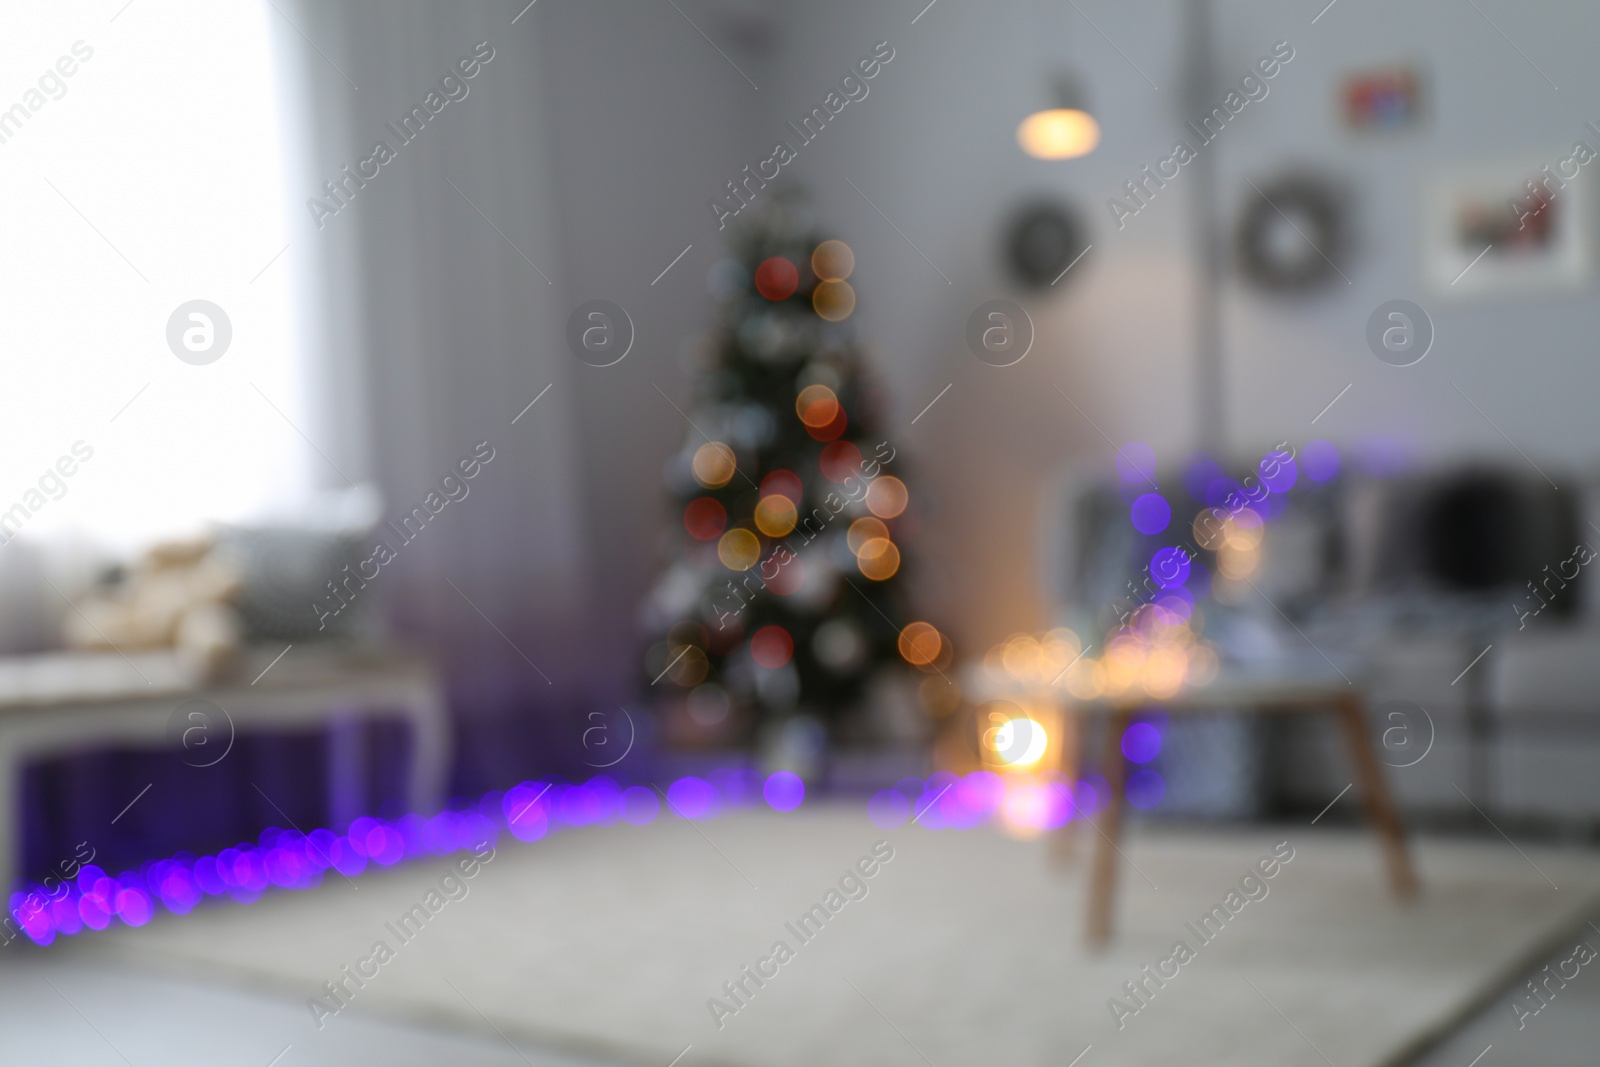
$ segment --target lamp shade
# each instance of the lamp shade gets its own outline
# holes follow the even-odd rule
[[[1097,146],[1100,136],[1099,124],[1087,109],[1086,98],[1081,86],[1074,77],[1063,75],[1055,83],[1054,106],[1030,114],[1018,125],[1017,138],[1020,147],[1029,155],[1039,159],[1056,160],[1076,158],[1088,154]]]

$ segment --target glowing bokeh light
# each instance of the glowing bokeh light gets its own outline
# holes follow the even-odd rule
[[[1166,617],[1171,624],[1186,624],[1194,615],[1194,597],[1186,588],[1181,588],[1166,590],[1152,602]]]
[[[780,495],[786,497],[798,507],[803,500],[803,484],[799,476],[792,471],[784,469],[777,469],[765,476],[760,483],[760,492],[763,496]]]
[[[719,560],[730,570],[739,571],[747,570],[758,562],[760,555],[760,541],[753,532],[742,528],[736,528],[726,532],[719,540],[717,552]]]
[[[912,666],[925,667],[935,662],[942,647],[943,639],[939,631],[929,623],[921,621],[909,623],[901,632],[898,639],[898,649],[903,659]]]
[[[1126,729],[1121,740],[1121,751],[1126,758],[1135,763],[1147,763],[1154,759],[1159,752],[1161,741],[1159,730],[1152,724],[1145,722],[1135,722]]]
[[[789,663],[793,656],[794,644],[792,637],[786,629],[777,625],[768,625],[759,629],[752,635],[749,645],[751,656],[759,666],[771,670],[779,669]]]
[[[1141,810],[1149,810],[1159,805],[1165,794],[1165,783],[1160,774],[1153,770],[1141,769],[1130,775],[1126,787],[1127,800],[1130,805]]]
[[[849,317],[856,307],[856,296],[853,288],[847,281],[822,281],[816,286],[812,296],[813,307],[818,316],[829,322],[839,322]]]
[[[1158,493],[1146,493],[1136,499],[1131,508],[1131,520],[1135,529],[1143,535],[1156,535],[1166,529],[1171,519],[1171,508],[1167,501]]]
[[[726,510],[721,503],[709,497],[699,497],[689,502],[684,511],[684,525],[687,532],[697,540],[708,541],[717,539],[726,530],[727,518]]]
[[[149,895],[142,890],[135,888],[126,888],[116,894],[116,909],[118,917],[131,926],[142,926],[150,921],[153,911]]]
[[[840,404],[834,391],[826,385],[814,384],[805,387],[799,393],[795,402],[796,413],[804,425],[810,428],[818,428],[828,426],[836,417],[840,409]]]
[[[1190,573],[1191,566],[1189,558],[1183,550],[1177,547],[1169,546],[1157,550],[1152,556],[1149,566],[1151,576],[1162,588],[1173,588],[1183,585]]]
[[[762,795],[768,806],[777,811],[784,812],[792,811],[804,801],[805,789],[803,781],[791,771],[777,771],[768,777],[762,787]]]
[[[1231,518],[1225,509],[1218,507],[1207,507],[1197,513],[1191,525],[1191,532],[1198,547],[1208,551],[1214,551],[1222,545],[1226,538],[1226,525]]]
[[[623,820],[634,826],[648,825],[658,817],[660,806],[656,792],[641,786],[632,786],[622,792]]]
[[[675,781],[667,788],[668,809],[683,819],[695,821],[711,817],[720,806],[720,800],[713,786],[705,780],[694,776],[688,776]]]
[[[791,554],[787,556],[768,556],[768,564],[764,564],[761,573],[767,588],[779,596],[788,596],[799,592],[804,588],[807,570],[805,563],[799,556]]]
[[[1110,798],[1110,787],[1105,778],[1099,775],[1091,774],[1081,778],[1072,789],[1076,812],[1083,816],[1094,816]]]
[[[710,441],[701,445],[693,454],[691,465],[693,476],[704,487],[710,489],[720,488],[731,480],[737,468],[734,452],[726,443]]]
[[[1005,793],[1005,787],[1001,777],[990,771],[979,770],[964,775],[956,786],[957,800],[969,811],[984,816],[990,816],[999,810]]]
[[[1283,493],[1289,491],[1296,482],[1298,472],[1295,462],[1286,451],[1269,452],[1258,465],[1258,472],[1261,483],[1268,489],[1275,493]]]
[[[255,845],[246,842],[212,856],[179,855],[150,862],[112,878],[92,863],[53,891],[37,885],[10,895],[10,911],[19,927],[38,945],[114,925],[139,926],[155,920],[158,910],[184,915],[211,897],[249,904],[275,888],[298,891],[322,885],[332,870],[357,876],[369,861],[385,864],[495,846],[503,829],[528,842],[571,827],[651,824],[664,810],[659,793],[642,785],[624,787],[602,774],[581,783],[525,780],[505,792],[493,791],[472,804],[461,801],[428,818],[413,813],[392,819],[365,816],[354,820],[344,834],[321,828],[308,833],[268,827]],[[991,824],[1015,836],[1030,836],[1100,810],[1109,794],[1105,780],[1091,774],[1075,784],[1057,770],[1037,774],[1012,769],[1003,775],[980,770],[959,777],[943,770],[924,779],[908,778],[869,797],[866,811],[873,824],[887,830],[912,825],[931,831],[966,829]],[[731,767],[670,782],[665,808],[682,819],[714,819],[724,808],[763,803],[778,812],[793,811],[804,802],[804,783],[789,771],[763,778],[749,768]],[[1133,806],[1147,809],[1161,803],[1166,785],[1154,771],[1140,770],[1129,776],[1126,795]]]
[[[1023,151],[1034,158],[1044,160],[1062,160],[1080,157],[1089,153],[1097,146],[1100,136],[1100,129],[1096,120],[1087,112],[1073,108],[1054,108],[1033,113],[1025,118],[1017,127],[1016,138]]]
[[[775,538],[784,536],[794,529],[799,515],[794,504],[786,495],[772,494],[761,498],[754,511],[754,520],[759,530],[769,537]]]
[[[858,554],[866,543],[875,538],[886,538],[890,536],[890,532],[886,524],[877,518],[864,517],[854,521],[847,530],[846,539],[847,545],[853,554]]]
[[[550,789],[551,785],[524,781],[507,792],[502,801],[503,813],[506,819],[509,832],[518,839],[524,841],[538,840],[547,834],[549,823],[546,809],[541,803]]]
[[[869,510],[876,516],[882,519],[894,519],[903,513],[909,501],[909,493],[903,481],[891,475],[882,475],[870,482],[866,495],[865,502]]]
[[[850,276],[855,266],[855,258],[852,250],[845,242],[835,239],[822,241],[813,252],[811,258],[812,271],[822,281],[842,281]]]
[[[848,420],[845,409],[841,406],[836,409],[833,420],[822,426],[806,426],[807,434],[815,440],[829,442],[839,439],[845,432],[848,427]]]
[[[887,538],[880,537],[871,539],[864,543],[857,557],[858,568],[863,576],[874,581],[883,581],[889,579],[898,571],[901,559],[898,547]]]
[[[709,670],[708,660],[703,650],[693,644],[670,646],[667,651],[665,672],[674,683],[682,687],[690,688],[699,684],[703,681]]]
[[[989,745],[998,761],[1009,766],[1024,768],[1035,764],[1044,757],[1048,747],[1049,739],[1044,726],[1033,719],[1024,715],[1005,719],[1002,723],[991,731]]]
[[[1243,490],[1242,484],[1224,475],[1212,479],[1206,486],[1203,496],[1204,503],[1213,508],[1227,508],[1230,501],[1236,502],[1240,500]]]
[[[783,300],[794,294],[798,287],[799,279],[798,270],[792,262],[782,257],[770,257],[762,262],[757,268],[754,277],[755,286],[762,297],[774,301]]]
[[[858,446],[848,441],[835,441],[824,448],[819,461],[819,466],[823,474],[831,481],[841,484],[850,478],[858,475],[862,466],[862,456]]]
[[[1260,550],[1252,545],[1243,545],[1230,541],[1218,551],[1216,563],[1218,572],[1226,579],[1240,581],[1250,578],[1258,569],[1260,562]]]

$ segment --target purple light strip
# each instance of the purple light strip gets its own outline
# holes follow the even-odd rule
[[[174,914],[186,914],[208,898],[226,896],[239,903],[252,903],[270,889],[303,890],[321,885],[328,871],[345,878],[355,878],[372,865],[383,867],[430,855],[445,855],[497,841],[502,832],[522,841],[533,841],[560,830],[590,825],[647,824],[659,817],[662,805],[655,790],[639,785],[624,787],[608,777],[599,776],[577,785],[559,781],[526,781],[505,792],[489,792],[475,804],[458,804],[429,818],[411,813],[397,819],[358,817],[343,834],[320,828],[308,834],[272,827],[263,831],[255,844],[245,842],[212,855],[183,854],[149,862],[113,877],[93,863],[82,867],[75,878],[50,889],[35,883],[11,894],[8,909],[18,928],[38,945],[49,945],[57,936],[106,929],[115,919],[128,926],[143,926],[155,916],[158,904]],[[764,781],[756,772],[733,770],[712,773],[712,781],[690,776],[676,780],[667,788],[668,808],[679,817],[694,820],[713,818],[725,807],[749,807],[763,802],[784,811],[797,806],[805,791],[798,778],[781,771]],[[8,927],[1,936],[6,944],[17,935]]]
[[[149,862],[113,877],[92,863],[53,891],[35,883],[11,895],[9,912],[27,938],[49,946],[57,937],[107,929],[115,920],[129,927],[147,925],[161,909],[183,916],[210,898],[226,897],[243,904],[253,903],[271,889],[302,890],[321,886],[329,870],[344,878],[356,878],[371,866],[388,867],[430,855],[440,856],[497,843],[502,832],[527,843],[569,828],[652,823],[664,810],[693,821],[714,818],[724,810],[764,805],[780,813],[798,809],[806,790],[796,775],[781,771],[765,778],[751,771],[720,771],[705,779],[687,776],[670,783],[665,806],[653,789],[638,785],[626,787],[603,775],[578,785],[557,781],[528,781],[428,817],[410,813],[397,819],[357,818],[343,834],[320,828],[307,835],[274,827],[263,831],[259,840],[200,857],[188,853]],[[871,821],[887,830],[910,822],[930,831],[970,829],[989,824],[998,817],[1007,786],[998,775],[982,770],[962,776],[940,771],[925,779],[908,779],[873,796],[866,805]],[[1028,777],[1041,802],[1036,829],[1045,830],[1091,814],[1105,802],[1106,782],[1092,775],[1074,784],[1054,771]]]

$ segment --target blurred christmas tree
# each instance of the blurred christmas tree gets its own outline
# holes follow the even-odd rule
[[[929,623],[912,621],[904,602],[905,566],[899,540],[908,527],[908,489],[894,469],[896,451],[876,429],[874,399],[847,321],[855,307],[853,252],[839,240],[820,240],[790,200],[734,232],[733,257],[712,270],[712,291],[724,301],[719,328],[705,346],[684,448],[668,465],[666,481],[674,503],[673,559],[651,595],[645,620],[654,640],[645,654],[646,683],[656,694],[667,688],[667,736],[679,742],[746,742],[785,727],[848,742],[869,736],[861,705],[886,691],[879,684],[913,664],[953,690],[943,671],[953,658],[949,642]]]

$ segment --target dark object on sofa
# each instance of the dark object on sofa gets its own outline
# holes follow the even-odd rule
[[[1489,469],[1466,469],[1442,478],[1426,491],[1419,518],[1422,563],[1427,573],[1448,590],[1469,593],[1484,593],[1510,588],[1517,593],[1526,582],[1538,580],[1545,568],[1567,558],[1581,538],[1576,505],[1571,495],[1522,476]],[[1567,616],[1575,610],[1580,598],[1574,593],[1555,598],[1550,605],[1553,614]]]
[[[1462,590],[1482,591],[1513,581],[1518,567],[1522,536],[1517,509],[1517,494],[1514,486],[1504,479],[1488,474],[1472,474],[1460,476],[1438,488],[1425,506],[1422,522],[1426,566],[1433,577]]]

